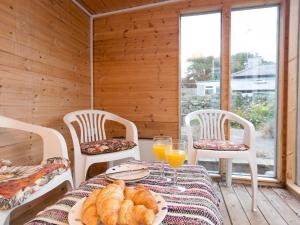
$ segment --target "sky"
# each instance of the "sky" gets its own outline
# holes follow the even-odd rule
[[[278,7],[269,7],[265,8],[241,10],[232,11],[231,18],[231,54],[235,54],[239,52],[246,52],[257,53],[266,60],[276,62],[277,57],[278,29]],[[181,19],[181,51],[182,69],[187,66],[186,60],[191,57],[196,56],[213,56],[218,57],[220,56],[221,28],[221,13],[209,13],[207,14],[203,14],[188,16],[183,16]]]

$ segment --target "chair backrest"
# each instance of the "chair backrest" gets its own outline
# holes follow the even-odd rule
[[[185,118],[185,123],[186,127],[187,137],[189,148],[192,148],[193,145],[194,133],[197,133],[198,136],[196,140],[204,139],[208,139],[225,140],[225,134],[224,130],[226,121],[231,121],[236,123],[243,127],[244,130],[243,135],[243,143],[250,147],[250,149],[254,149],[255,139],[255,129],[252,123],[234,113],[222,110],[206,109],[208,110],[200,110],[189,113]],[[197,124],[197,132],[192,132],[192,124],[194,120]],[[256,150],[251,150],[254,152]]]
[[[72,112],[64,116],[64,120],[65,122],[68,126],[71,132],[72,136],[72,138],[77,138],[77,134],[73,125],[72,124],[73,122],[77,122],[79,126],[80,130],[80,142],[81,143],[106,139],[105,126],[105,124],[106,120],[110,120],[117,121],[123,118],[108,112],[99,110],[80,110],[78,111]]]
[[[62,157],[68,159],[67,145],[66,144],[64,137],[57,131],[53,129],[36,125],[31,124],[20,121],[10,118],[4,116],[0,116],[0,127],[3,128],[7,128],[25,131],[27,132],[31,132],[37,134],[42,137],[43,143],[43,161],[44,161],[49,158],[54,157]]]
[[[190,130],[191,128],[191,122],[194,121],[197,123],[197,131],[198,139],[208,139],[225,140],[225,133],[224,131],[225,123],[228,118],[227,114],[228,112],[221,110],[214,110],[210,109],[208,110],[199,110],[191,113],[187,115],[185,119],[186,125]]]

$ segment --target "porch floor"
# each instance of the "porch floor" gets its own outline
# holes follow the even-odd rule
[[[258,198],[258,208],[256,212],[251,212],[251,186],[240,184],[233,184],[231,188],[226,187],[227,184],[214,182],[214,185],[218,193],[221,200],[221,212],[223,216],[225,225],[265,225],[269,224],[272,225],[283,225],[287,224],[292,225],[300,224],[300,199],[285,189],[264,187],[259,187]]]

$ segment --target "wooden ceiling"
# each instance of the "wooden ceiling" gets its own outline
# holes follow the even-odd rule
[[[167,0],[75,0],[79,3],[85,8],[92,14],[104,13],[111,12],[123,9],[131,8],[133,7],[145,5],[155,3],[166,1]]]

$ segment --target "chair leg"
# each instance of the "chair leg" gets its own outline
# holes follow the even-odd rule
[[[199,155],[198,156],[197,150],[193,149],[190,149],[188,155],[189,153],[189,158],[188,163],[194,165],[196,165],[197,164]]]
[[[80,162],[79,159],[77,164],[75,163],[75,185],[76,189],[81,183],[81,182],[85,181],[86,176],[86,172],[84,168],[85,168],[86,160],[80,159]],[[76,165],[79,164],[81,165]]]
[[[71,184],[71,181],[69,180],[68,179],[66,183],[67,191],[68,192],[69,192],[73,190],[73,188]]]
[[[80,186],[78,185],[82,184],[80,183],[84,181],[84,170],[80,171],[75,172],[75,186],[76,188]]]
[[[72,176],[71,171],[68,171],[67,184],[66,183],[67,187],[67,191],[71,191],[74,187]]]
[[[94,163],[86,162],[84,172],[83,182],[84,181],[86,180],[86,178],[88,171],[89,167]]]
[[[257,193],[258,189],[257,172],[257,165],[256,158],[249,160],[250,168],[251,172],[252,184],[252,211],[256,211],[257,207]]]
[[[227,159],[227,166],[226,179],[226,183],[227,187],[231,187],[232,181],[232,159]]]
[[[134,156],[133,156],[135,160],[140,160],[140,154],[139,150],[135,150]]]
[[[0,214],[0,225],[9,225],[10,223],[10,216],[11,210],[3,210],[5,211],[1,211]]]
[[[109,161],[108,164],[109,169],[110,168],[114,166],[114,165],[113,161]]]

